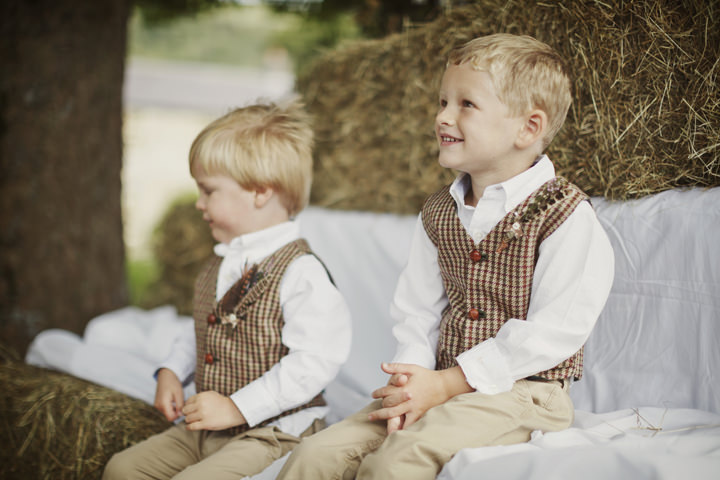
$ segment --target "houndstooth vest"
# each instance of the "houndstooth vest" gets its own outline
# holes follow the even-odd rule
[[[556,177],[540,187],[501,220],[481,242],[476,245],[459,220],[456,204],[447,187],[429,197],[422,210],[422,219],[427,234],[438,250],[438,261],[449,304],[443,311],[437,355],[437,369],[444,369],[457,365],[456,357],[476,345],[495,336],[502,325],[511,318],[523,320],[527,318],[534,270],[538,257],[540,244],[564,222],[580,202],[588,198],[580,189],[561,177]],[[550,380],[574,377],[578,380],[582,374],[583,348],[561,364],[536,375]]]
[[[284,324],[279,295],[280,282],[288,266],[294,259],[311,252],[306,241],[301,239],[285,245],[256,265],[248,269],[220,300],[216,302],[217,277],[222,257],[213,257],[198,277],[195,284],[194,311],[197,356],[195,381],[198,392],[212,390],[224,395],[230,395],[261,376],[288,353],[288,348],[282,343],[281,332]],[[326,405],[321,393],[307,404],[291,409],[258,425],[262,426],[276,419],[312,406]],[[247,430],[247,424],[229,429],[234,434]]]

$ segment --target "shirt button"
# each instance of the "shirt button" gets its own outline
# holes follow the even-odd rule
[[[207,317],[207,320],[208,324],[214,325],[217,321],[217,318],[214,313],[210,313]]]
[[[214,358],[212,354],[208,353],[206,354],[205,355],[205,363],[209,365],[213,364],[215,359]]]
[[[468,315],[470,319],[475,320],[476,320],[480,318],[485,318],[486,315],[484,311],[476,309],[477,308],[473,308],[469,310]]]

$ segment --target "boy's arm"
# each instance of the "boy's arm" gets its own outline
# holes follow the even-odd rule
[[[155,371],[155,377],[157,382],[154,406],[170,421],[176,420],[182,413],[184,402],[183,381],[189,378],[194,371],[196,358],[194,326],[193,322],[186,322],[182,327],[171,347],[170,354]]]
[[[237,391],[230,397],[247,422],[251,426],[309,401],[324,389],[336,375],[350,353],[351,331],[350,313],[343,297],[331,282],[324,267],[314,256],[306,255],[292,262],[281,281],[280,296],[285,323],[281,333],[283,342],[289,349],[288,354],[259,378]]]
[[[382,369],[391,375],[387,385],[372,393],[375,398],[384,397],[384,407],[396,406],[408,400],[408,393],[425,384],[420,377],[413,374],[419,371],[432,372],[436,362],[436,351],[442,312],[448,303],[437,262],[437,249],[427,236],[420,215],[416,222],[406,267],[399,277],[390,312],[394,321],[393,334],[397,342],[396,354],[393,358],[393,365],[411,366],[418,369],[411,373],[406,370],[389,371],[387,364],[383,364]],[[384,409],[381,415],[372,415],[370,419],[388,419],[387,428],[388,434],[408,426],[416,420],[414,414],[405,419],[405,412],[401,407],[391,411]],[[414,401],[404,406],[414,405]]]
[[[166,368],[170,370],[175,374],[183,385],[195,371],[196,361],[196,346],[194,326],[194,322],[186,322],[182,327],[171,347],[169,356],[159,365],[155,371],[156,378],[160,368]]]
[[[614,276],[614,254],[609,241],[589,202],[582,202],[562,225],[541,244],[534,275],[527,320],[511,319],[502,326],[496,336],[459,355],[457,359],[471,387],[485,394],[494,394],[510,390],[516,380],[522,379],[553,367],[575,354],[586,342],[607,300]]]
[[[426,234],[421,217],[418,216],[409,251],[407,265],[399,277],[390,310],[391,316],[394,322],[393,335],[397,342],[397,350],[391,362],[414,364],[430,369],[434,369],[436,362],[436,352],[442,313],[448,302],[437,261],[437,249]]]

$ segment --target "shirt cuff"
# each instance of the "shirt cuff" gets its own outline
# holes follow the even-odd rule
[[[183,386],[187,385],[195,371],[194,366],[187,366],[180,362],[167,361],[162,364],[156,368],[153,375],[156,380],[159,369],[166,368],[172,371],[178,378]]]
[[[259,379],[248,384],[230,396],[231,399],[240,411],[247,422],[248,426],[252,427],[266,420],[282,413],[280,406],[275,402],[273,397]]]
[[[396,353],[392,360],[392,363],[399,363],[419,365],[420,366],[429,369],[434,369],[436,365],[436,359],[434,354],[426,349],[415,345],[406,345],[404,346],[398,346]]]
[[[511,375],[506,361],[499,350],[495,340],[491,338],[462,353],[457,357],[457,361],[463,372],[469,385],[480,393],[491,395],[506,392],[512,389],[514,381]]]

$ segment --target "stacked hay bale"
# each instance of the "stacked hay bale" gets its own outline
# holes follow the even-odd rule
[[[150,288],[147,302],[143,307],[150,308],[162,305],[173,304],[181,315],[191,315],[194,285],[195,279],[207,259],[211,256],[214,241],[207,225],[202,219],[202,215],[195,207],[195,199],[185,198],[177,201],[170,207],[157,226],[153,240],[153,253],[160,269],[158,279]]]
[[[498,32],[531,35],[553,46],[570,63],[574,78],[575,99],[565,126],[547,151],[559,171],[590,194],[615,199],[631,199],[679,186],[720,186],[720,107],[718,78],[720,50],[720,7],[717,2],[682,0],[549,2],[518,0],[479,0],[466,7],[454,9],[435,22],[385,39],[356,43],[324,55],[299,79],[298,88],[315,117],[317,140],[315,178],[312,203],[335,208],[416,213],[426,197],[454,176],[437,165],[433,125],[437,101],[437,87],[450,49],[475,37]]]
[[[3,394],[0,399],[0,479],[37,479],[56,480],[99,479],[105,464],[113,453],[169,427],[169,423],[149,405],[112,390],[63,374],[26,365],[5,349],[0,349],[0,382],[3,386]]]

